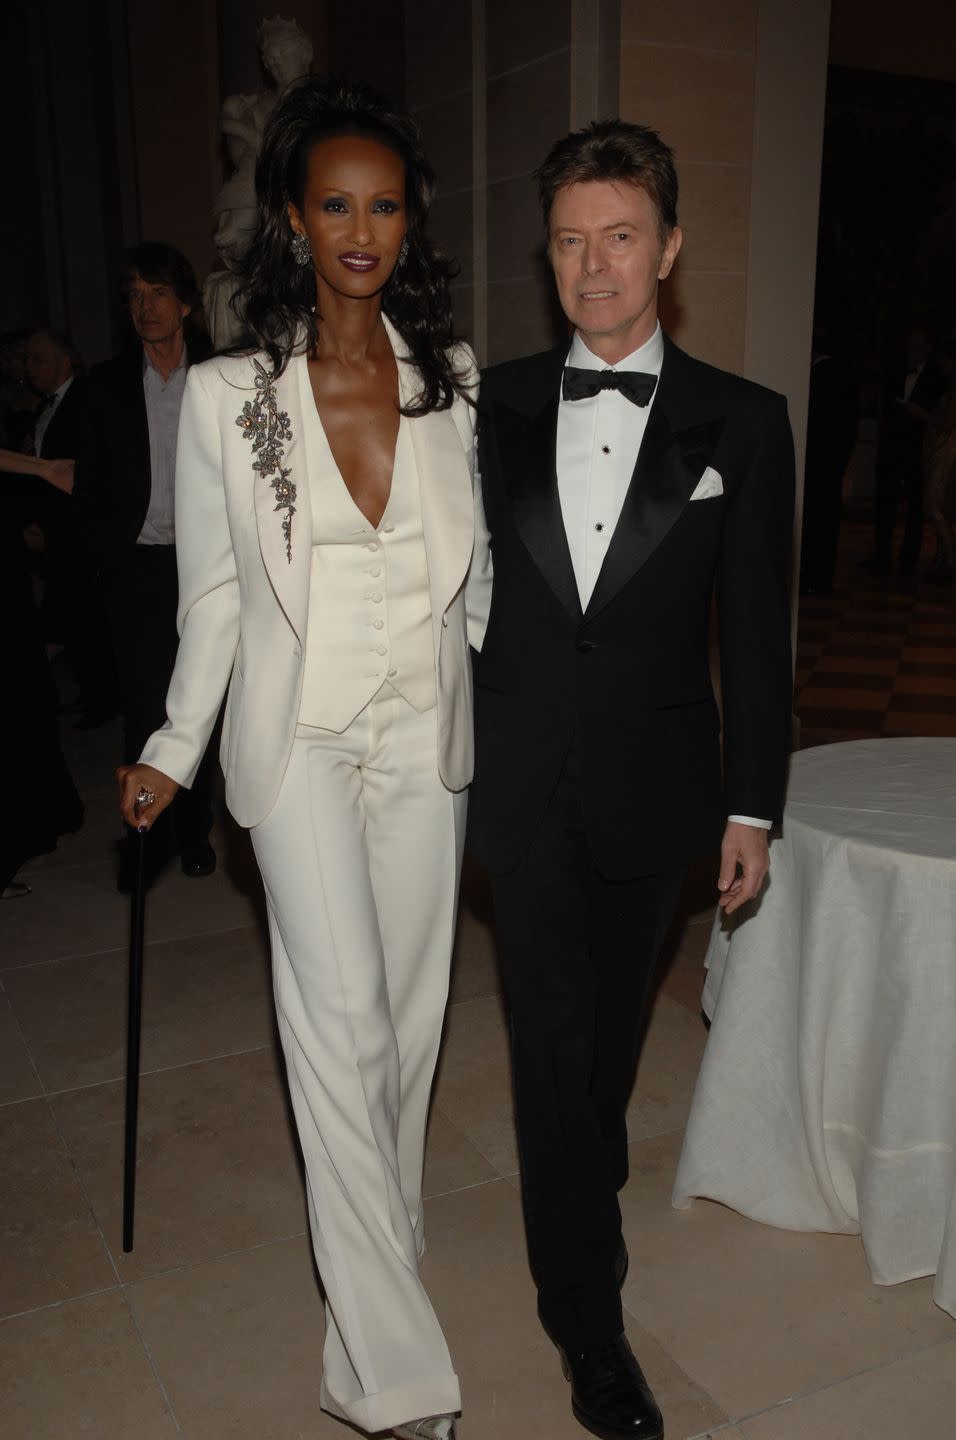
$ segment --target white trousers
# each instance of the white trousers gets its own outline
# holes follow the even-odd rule
[[[277,803],[251,835],[267,896],[278,1023],[305,1169],[314,1251],[326,1298],[327,1326],[321,1404],[326,1410],[372,1433],[418,1417],[460,1410],[460,1391],[443,1335],[418,1273],[423,1246],[422,1178],[427,1111],[446,1005],[467,797],[444,789],[437,770],[437,711],[420,714],[386,686],[341,735],[300,725]]]

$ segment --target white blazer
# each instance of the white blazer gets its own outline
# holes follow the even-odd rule
[[[312,529],[297,368],[308,364],[300,353],[272,383],[266,356],[218,357],[190,368],[180,417],[176,473],[176,542],[179,576],[179,650],[168,693],[166,724],[149,739],[140,759],[183,785],[191,785],[228,685],[221,751],[228,807],[240,826],[257,826],[271,811],[287,766],[299,712],[308,611]],[[466,788],[473,775],[472,677],[468,646],[481,647],[490,606],[491,567],[488,537],[474,461],[475,408],[457,396],[451,409],[412,419],[410,428],[419,475],[436,659],[439,774],[450,791]],[[417,393],[417,373],[395,328],[385,321],[398,364],[400,403],[408,404]],[[477,386],[475,359],[464,346],[454,358],[460,368],[465,360]]]

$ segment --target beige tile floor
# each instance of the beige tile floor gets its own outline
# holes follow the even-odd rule
[[[110,760],[116,737],[109,731],[69,743],[89,809],[88,826],[28,870],[35,893],[0,912],[0,1440],[166,1440],[330,1440],[351,1433],[318,1411],[322,1315],[310,1258],[299,1167],[274,1046],[267,962],[254,874],[242,835],[223,827],[218,842],[225,864],[212,879],[194,883],[169,873],[149,903],[136,1251],[125,1257],[119,1243],[126,907],[112,890]],[[871,1285],[858,1239],[770,1231],[706,1201],[676,1213],[668,1202],[685,1119],[706,1034],[697,1013],[710,911],[703,876],[696,876],[673,941],[630,1111],[632,1178],[622,1200],[632,1264],[624,1295],[629,1333],[666,1411],[668,1440],[721,1436],[721,1440],[951,1440],[956,1433],[956,1323],[933,1306],[928,1280],[886,1290]],[[460,1440],[571,1440],[578,1435],[553,1350],[537,1326],[523,1243],[506,1042],[486,894],[478,875],[467,881],[427,1162],[428,1283],[458,1363],[466,1404]]]

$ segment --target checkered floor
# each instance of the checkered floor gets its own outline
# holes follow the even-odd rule
[[[795,708],[801,722],[801,746],[880,736],[956,736],[956,589],[915,578],[870,576],[859,566],[871,547],[872,527],[863,519],[849,518],[844,522],[834,594],[827,597],[801,597],[798,628]]]

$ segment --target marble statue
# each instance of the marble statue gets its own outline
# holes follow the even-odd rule
[[[209,275],[203,289],[204,309],[211,338],[217,350],[238,342],[242,328],[230,305],[238,283],[237,274],[253,237],[256,221],[255,167],[264,127],[280,93],[295,80],[308,73],[313,56],[313,44],[295,20],[285,20],[277,15],[260,23],[257,39],[263,67],[275,86],[255,93],[231,95],[222,104],[220,126],[232,171],[221,190],[216,203],[215,245],[224,268]]]

